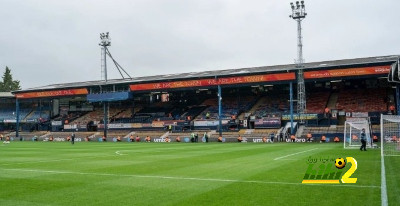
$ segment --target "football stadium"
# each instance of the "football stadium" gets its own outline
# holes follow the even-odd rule
[[[0,127],[2,132],[1,163],[1,203],[8,205],[44,205],[48,204],[67,205],[97,204],[172,205],[259,205],[270,204],[318,205],[324,199],[326,205],[348,204],[353,205],[363,202],[372,205],[381,204],[383,191],[387,193],[388,205],[397,205],[400,200],[398,194],[399,188],[400,122],[398,117],[399,87],[393,81],[397,78],[399,55],[308,63],[303,64],[307,106],[304,114],[299,115],[293,95],[297,88],[297,68],[295,64],[165,75],[103,81],[81,82],[52,85],[15,91],[11,94],[2,94]],[[366,129],[367,152],[360,152],[362,129]],[[354,170],[350,178],[357,178],[355,183],[343,182],[343,173]],[[347,163],[343,169],[334,168],[336,158],[345,158]]]
[[[299,55],[296,63],[234,69],[215,70],[136,77],[131,77],[113,58],[107,48],[110,44],[108,33],[101,33],[102,80],[53,84],[0,93],[0,205],[384,205],[400,205],[400,199],[400,97],[400,55],[379,56],[303,63],[301,34],[299,34]],[[113,61],[123,79],[107,79],[107,58]],[[304,2],[291,5],[294,14],[290,17],[299,22],[305,17]]]

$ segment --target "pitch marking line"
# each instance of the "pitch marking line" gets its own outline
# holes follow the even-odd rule
[[[286,185],[319,186],[337,186],[344,187],[367,188],[377,188],[377,189],[381,188],[380,186],[368,185],[347,185],[339,184],[335,185],[321,184],[306,184],[286,182],[278,182],[256,181],[248,181],[244,180],[224,179],[205,178],[185,177],[164,176],[140,175],[134,175],[118,174],[96,173],[79,172],[67,171],[57,171],[47,170],[25,169],[0,169],[1,170],[9,171],[30,172],[46,173],[55,174],[65,174],[86,175],[101,176],[122,177],[145,178],[167,179],[180,180],[189,180],[200,181],[221,182],[244,183],[270,184]]]
[[[385,168],[383,152],[382,148],[381,151],[381,205],[384,206],[388,206],[388,199],[387,192]]]
[[[282,159],[286,157],[293,156],[294,155],[303,153],[311,151],[318,149],[319,148],[316,148],[308,150],[295,153],[283,156],[275,158],[274,160],[277,160]]]
[[[110,157],[115,157],[115,155],[103,155],[99,156],[86,156],[74,158],[63,159],[45,160],[30,161],[24,162],[8,163],[4,164],[0,164],[0,166],[8,166],[24,164],[37,163],[57,162],[62,161],[78,160],[84,158],[93,158]],[[121,155],[127,155],[125,154],[118,154]]]
[[[115,154],[118,155],[126,155],[128,154],[123,154],[119,152],[121,151],[116,151]]]

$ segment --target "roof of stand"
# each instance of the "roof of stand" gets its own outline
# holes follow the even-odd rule
[[[264,66],[247,68],[231,69],[184,73],[149,76],[137,77],[130,79],[114,79],[108,80],[106,84],[104,80],[80,82],[67,83],[53,84],[44,86],[36,87],[15,91],[13,93],[36,91],[51,90],[73,88],[86,87],[109,84],[129,84],[150,82],[175,80],[186,79],[194,79],[219,76],[217,77],[226,76],[240,76],[245,74],[268,73],[272,73],[282,71],[297,70],[295,63],[284,65]],[[361,58],[340,60],[305,63],[304,66],[304,70],[317,69],[323,69],[335,67],[339,67],[357,65],[377,64],[382,63],[388,63],[396,61],[400,58],[400,55],[393,55],[389,56],[385,56]]]

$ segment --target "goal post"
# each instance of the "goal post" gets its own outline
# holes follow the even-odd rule
[[[380,122],[381,124],[381,146],[382,152],[381,152],[383,156],[400,156],[400,116],[398,115],[383,115],[382,113]]]
[[[368,118],[353,118],[355,119],[350,119],[345,121],[344,134],[344,148],[352,148],[357,149],[355,148],[360,148],[362,144],[361,141],[361,135],[362,129],[365,129],[365,133],[367,141],[367,145],[366,143],[367,148],[371,148],[372,146],[371,129],[370,122]]]

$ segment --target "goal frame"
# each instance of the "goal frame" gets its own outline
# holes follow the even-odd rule
[[[347,129],[348,125],[351,125],[351,123],[365,123],[365,125],[367,141],[366,147],[368,148],[372,148],[372,130],[369,118],[355,118],[351,120],[346,120],[344,126],[344,130],[343,141],[344,139],[343,148],[346,149],[356,149],[360,147],[361,145],[362,144],[356,145],[345,145],[352,142],[352,127],[350,126],[350,131],[347,131]],[[347,136],[347,132],[349,132],[350,136],[348,137]],[[349,138],[349,141],[346,139]]]

